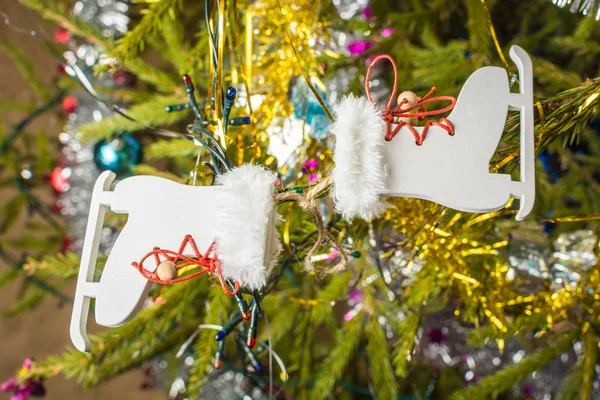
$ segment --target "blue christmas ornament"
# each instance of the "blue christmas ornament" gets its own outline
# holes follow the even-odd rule
[[[128,133],[124,133],[112,138],[102,140],[97,143],[94,148],[94,160],[99,170],[109,170],[118,173],[124,173],[130,171],[132,166],[141,163],[143,157],[142,146],[138,139]]]
[[[235,100],[237,92],[235,88],[231,87],[229,87],[226,92],[225,96],[227,100],[231,101]]]
[[[294,110],[294,116],[299,119],[305,121],[310,128],[309,137],[316,139],[322,139],[327,136],[327,132],[331,122],[314,95],[304,80],[298,80],[292,89],[291,96],[291,100]],[[332,108],[327,102],[327,96],[325,92],[313,85],[321,97],[325,102],[328,108]]]

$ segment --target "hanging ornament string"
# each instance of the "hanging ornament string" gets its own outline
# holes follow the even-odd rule
[[[331,242],[339,251],[341,256],[341,261],[332,268],[322,271],[328,274],[337,273],[345,270],[348,264],[348,256],[332,233],[330,233],[324,223],[316,204],[316,199],[331,185],[332,177],[328,176],[311,187],[304,193],[299,193],[292,191],[287,191],[274,195],[274,199],[277,204],[289,201],[295,202],[303,209],[308,212],[317,229],[317,239],[305,257],[305,272],[313,273],[315,270],[311,260],[321,246],[327,241]]]
[[[144,256],[139,262],[133,262],[132,266],[136,268],[146,279],[152,282],[162,284],[169,284],[176,283],[192,279],[202,274],[211,273],[215,274],[218,278],[225,294],[229,296],[232,296],[238,293],[240,287],[239,282],[235,281],[233,291],[230,291],[226,282],[222,275],[220,263],[216,255],[215,243],[213,242],[204,254],[200,253],[192,236],[187,234],[182,242],[180,247],[177,252],[167,249],[155,248]],[[175,276],[177,275],[177,270],[188,267],[197,267],[201,269],[188,275],[172,279],[161,279],[156,272],[151,272],[143,267],[144,262],[151,257],[154,259],[157,269],[162,265],[168,265],[171,263],[172,267],[176,269]],[[194,254],[193,258],[182,254],[189,243]]]
[[[429,97],[437,90],[434,86],[426,96],[418,98],[418,102],[414,105],[407,105],[406,108],[401,108],[409,102],[405,98],[393,109],[393,103],[396,96],[398,84],[398,71],[397,66],[393,58],[386,54],[378,56],[372,61],[367,70],[365,82],[365,91],[370,102],[375,106],[375,103],[371,95],[370,84],[370,79],[371,73],[376,64],[382,60],[386,59],[390,61],[393,67],[394,73],[394,82],[391,95],[383,114],[383,118],[386,122],[386,127],[385,140],[390,142],[404,125],[408,128],[415,139],[417,145],[422,145],[430,126],[436,126],[444,130],[450,135],[454,135],[454,127],[451,122],[444,118],[440,118],[439,122],[433,121],[428,121],[420,134],[408,123],[397,120],[400,118],[415,118],[422,120],[427,117],[444,113],[453,109],[456,104],[456,98],[449,96],[445,96]],[[450,105],[443,108],[429,111],[424,108],[424,105],[440,101],[450,101]],[[397,121],[396,127],[392,129],[391,125]],[[410,113],[415,109],[419,111]]]

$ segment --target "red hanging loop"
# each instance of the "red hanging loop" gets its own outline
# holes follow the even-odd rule
[[[413,135],[417,145],[421,145],[426,137],[429,126],[436,126],[445,130],[449,135],[453,136],[455,132],[452,123],[445,118],[441,118],[438,122],[434,121],[427,122],[422,131],[421,135],[409,124],[400,120],[392,130],[392,123],[399,118],[418,118],[420,121],[427,117],[444,113],[453,109],[456,104],[456,98],[449,96],[444,96],[430,97],[437,89],[433,86],[427,95],[418,98],[418,103],[410,108],[401,108],[409,101],[405,98],[393,109],[393,103],[396,96],[398,83],[398,72],[397,65],[392,57],[386,54],[378,56],[372,61],[367,70],[365,81],[365,91],[370,102],[375,106],[375,103],[372,98],[370,87],[370,75],[375,65],[381,60],[386,59],[392,63],[394,74],[394,82],[391,95],[384,112],[382,116],[386,123],[385,141],[390,141],[398,132],[403,126],[407,126]],[[441,109],[431,110],[426,110],[424,106],[437,101],[450,101],[449,105]],[[419,111],[410,114],[410,111],[415,109]]]
[[[200,253],[191,235],[186,235],[182,242],[180,247],[177,252],[156,247],[148,253],[139,262],[133,262],[132,266],[136,268],[147,280],[161,284],[170,284],[185,281],[206,273],[214,273],[218,278],[225,294],[231,296],[236,295],[240,288],[239,282],[234,281],[234,290],[230,291],[222,275],[220,262],[216,254],[215,243],[213,242],[204,254]],[[151,272],[143,268],[144,261],[153,256],[157,269],[162,261],[172,261],[178,270],[192,265],[197,266],[200,270],[183,277],[171,280],[163,280],[158,277],[157,272]],[[188,243],[192,249],[194,257],[185,256],[183,252]],[[181,261],[185,261],[178,264],[176,264]]]

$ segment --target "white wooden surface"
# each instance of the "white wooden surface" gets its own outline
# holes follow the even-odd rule
[[[419,198],[433,201],[451,208],[468,212],[487,212],[500,209],[505,206],[510,197],[519,198],[520,209],[516,218],[521,221],[532,209],[535,197],[535,179],[532,68],[531,61],[525,50],[513,45],[509,53],[519,69],[520,94],[511,94],[506,70],[496,67],[484,67],[474,72],[462,88],[455,107],[447,119],[453,123],[456,133],[452,137],[443,129],[431,126],[421,147],[416,145],[412,134],[404,126],[392,140],[384,144],[384,161],[386,165],[386,190],[384,195]],[[519,181],[514,183],[509,175],[489,173],[489,164],[501,138],[509,109],[517,110],[521,113],[520,152],[521,172]],[[418,133],[422,132],[423,127],[415,127]]]
[[[138,261],[155,247],[177,251],[186,234],[192,235],[200,252],[204,253],[214,239],[214,228],[219,205],[214,198],[220,186],[193,186],[180,184],[163,178],[148,176],[138,176],[127,178],[119,182],[113,191],[108,190],[116,175],[106,170],[99,177],[94,188],[74,303],[70,332],[73,343],[79,351],[89,351],[91,347],[87,334],[86,327],[90,298],[95,298],[95,317],[98,324],[109,327],[120,326],[132,318],[142,306],[151,285],[131,264]],[[92,282],[105,211],[110,207],[113,212],[128,214],[128,220],[111,250],[99,283]],[[153,271],[156,267],[152,257],[144,263],[144,268]],[[272,254],[265,248],[265,255]]]

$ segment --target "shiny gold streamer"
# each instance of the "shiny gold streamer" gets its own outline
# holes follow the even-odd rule
[[[227,7],[227,0],[220,0],[219,5],[219,12],[217,18],[218,31],[217,46],[217,50],[218,60],[216,74],[215,103],[215,112],[217,121],[222,119],[222,97],[223,99],[222,90],[223,58],[225,39],[226,34],[224,25]],[[223,140],[223,145],[225,144]]]
[[[253,32],[252,28],[253,20],[253,12],[249,8],[246,12],[245,21],[246,26],[245,29],[245,34],[246,40],[245,45],[246,61],[246,65],[245,70],[247,78],[248,92],[252,89],[252,74],[253,62],[252,58],[253,54]],[[240,34],[236,31],[236,35]]]
[[[261,155],[260,147],[257,138],[257,130],[253,107],[251,101],[252,94],[251,90],[252,84],[252,63],[253,55],[252,48],[253,44],[252,21],[253,14],[251,10],[246,10],[245,45],[245,61],[242,57],[242,53],[240,39],[240,28],[237,0],[233,0],[234,10],[234,40],[238,58],[240,62],[240,67],[242,74],[242,78],[246,92],[246,101],[250,120],[253,154],[250,163],[254,163],[257,158]]]
[[[228,46],[230,63],[231,63],[231,72],[232,86],[237,86],[238,80],[239,75],[237,69],[235,52],[234,48],[233,39],[231,39],[235,36],[231,34],[231,24],[227,23],[227,28],[228,30],[226,40]],[[237,142],[236,149],[236,165],[242,165],[244,162],[245,149],[244,144],[244,140],[243,129],[236,129],[236,138]],[[240,65],[240,70],[242,70],[244,66]]]
[[[503,159],[494,166],[491,168],[491,172],[496,172],[501,168],[517,157],[520,153],[517,151],[510,154]]]
[[[537,108],[539,114],[540,120],[540,133],[538,139],[538,148],[541,144],[541,142],[544,135],[545,128],[544,113],[543,108],[541,103],[538,99],[534,97],[535,104]]]
[[[215,78],[215,73],[214,66],[211,60],[208,64],[208,70],[209,82],[207,90],[207,97],[206,108],[210,111],[208,111],[210,115],[212,113],[211,108],[211,100],[213,97],[213,86],[211,83]],[[209,48],[210,59],[212,60],[212,55],[214,52],[214,44],[212,40],[208,40]],[[207,24],[210,25],[212,32],[214,32],[214,25],[209,15],[208,19]]]
[[[546,219],[541,219],[544,221],[553,223],[566,222],[578,222],[587,221],[600,220],[600,215],[592,215],[588,216],[573,216],[561,217]]]
[[[491,15],[485,0],[481,0],[481,3],[486,14],[488,25],[493,41],[495,45],[500,58],[506,69],[509,76],[513,75],[512,74],[510,66],[505,57],[503,53],[496,34],[495,29],[493,25]]]
[[[292,252],[292,249],[290,243],[290,229],[291,223],[292,207],[290,206],[289,205],[285,221],[283,233],[283,239],[284,243],[290,252]]]
[[[300,57],[293,42],[292,37],[290,33],[288,28],[286,26],[285,31],[287,36],[288,42],[292,49],[296,59],[299,68],[305,80],[311,91],[314,95],[322,108],[332,123],[335,122],[335,118],[311,82],[311,78],[307,72],[302,65]],[[284,13],[280,0],[276,0],[283,17]]]
[[[250,89],[251,87],[252,43],[252,31],[251,27],[252,21],[251,17],[252,13],[249,9],[246,15],[246,23],[250,25],[246,27],[246,49],[245,60],[243,60],[240,39],[240,27],[237,0],[233,0],[233,24],[234,32],[233,39],[238,60],[239,60],[242,79],[246,92],[248,109],[252,127],[253,143],[255,140],[256,134],[256,130],[254,126],[252,105],[250,101],[251,93]]]
[[[584,296],[593,296],[575,287],[560,289],[544,289],[532,296],[520,296],[514,281],[508,281],[507,276],[510,267],[499,253],[509,244],[505,237],[491,241],[487,234],[491,228],[489,222],[516,213],[511,207],[511,200],[503,210],[477,215],[447,210],[433,203],[414,199],[389,199],[395,207],[386,214],[384,223],[407,239],[394,245],[378,256],[386,260],[397,256],[397,251],[407,251],[409,260],[400,275],[419,263],[424,265],[420,272],[415,272],[414,281],[403,296],[410,301],[411,289],[425,290],[424,282],[445,290],[460,287],[461,304],[465,307],[456,313],[475,325],[485,321],[500,330],[513,329],[508,316],[540,315],[543,322],[538,331],[548,331],[550,325],[555,326],[569,317],[572,303],[583,303]],[[254,94],[264,96],[262,104],[255,108],[259,142],[268,139],[266,129],[281,122],[291,111],[287,93],[287,81],[293,74],[302,75],[318,101],[318,82],[314,77],[318,64],[309,43],[312,38],[328,34],[320,23],[313,27],[314,3],[299,2],[293,14],[283,0],[264,0],[249,7],[255,17],[253,28],[261,31],[254,38],[254,82],[273,87],[269,92]],[[293,236],[296,214],[288,212],[282,231],[286,247]],[[544,139],[546,130],[543,104],[534,97],[534,103],[540,116],[540,131],[536,139],[540,144]],[[549,222],[567,222],[600,220],[599,216],[574,216],[550,219]],[[506,153],[491,170],[498,170],[519,157],[519,151]],[[499,56],[508,73],[510,68],[502,53],[486,7],[491,34]],[[582,286],[600,289],[600,275],[594,281],[587,272],[581,276]],[[312,305],[313,300],[295,298],[299,304]],[[596,101],[597,97],[591,97],[582,109]],[[477,268],[489,269],[489,274],[479,274]],[[301,151],[299,157],[307,157],[312,153]],[[275,163],[275,158],[269,157],[264,163]],[[295,23],[294,31],[285,28]],[[328,155],[322,166],[327,167]],[[533,215],[533,220],[544,220]],[[503,347],[502,341],[497,341],[498,346]],[[477,281],[485,276],[485,282]]]
[[[485,0],[481,0],[481,3],[485,12],[489,30],[491,35],[498,54],[509,76],[513,75],[509,64],[503,53],[494,28],[490,12]],[[538,138],[538,146],[539,146],[544,135],[545,127],[544,114],[542,105],[540,101],[534,96],[534,101],[538,111],[540,119],[540,134]],[[502,166],[496,165],[496,172],[499,168],[509,162],[511,160],[503,160]]]

